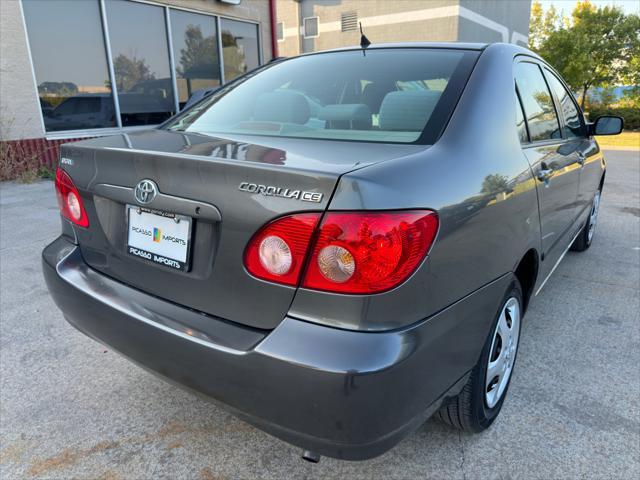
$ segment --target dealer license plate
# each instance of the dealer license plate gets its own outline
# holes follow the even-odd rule
[[[154,263],[178,270],[187,271],[189,264],[191,224],[193,219],[186,216],[128,205],[127,210],[128,229],[127,238],[127,253]]]

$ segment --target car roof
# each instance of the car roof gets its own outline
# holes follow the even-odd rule
[[[483,51],[488,50],[516,55],[527,55],[542,60],[538,55],[525,47],[514,44],[502,42],[482,43],[460,42],[399,42],[395,43],[382,43],[369,45],[366,50],[382,49],[407,48],[441,49]],[[358,45],[354,45],[313,52],[305,53],[299,56],[304,56],[344,51],[357,51],[363,49]]]
[[[393,43],[379,43],[369,45],[366,49],[368,50],[390,48],[439,48],[467,50],[483,50],[490,44],[486,43],[449,42],[448,42],[397,42]],[[315,52],[310,52],[310,54],[317,53],[340,51],[356,50],[360,50],[363,48],[358,45],[353,45]]]

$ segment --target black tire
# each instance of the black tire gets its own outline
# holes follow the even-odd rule
[[[598,190],[592,201],[590,212],[585,224],[573,243],[570,248],[571,251],[580,252],[587,250],[591,245],[597,223],[597,219],[600,200],[601,190]],[[590,236],[590,233],[594,209],[595,209],[595,219],[593,222],[593,231]]]
[[[523,311],[523,299],[522,290],[518,280],[514,279],[501,302],[500,307],[495,317],[478,361],[473,369],[467,382],[460,393],[455,397],[447,398],[435,416],[443,422],[463,431],[480,432],[488,428],[498,416],[508,392],[509,385],[512,377],[513,368],[501,397],[493,407],[489,408],[485,399],[485,380],[490,352],[493,343],[494,333],[501,314],[508,300],[513,297],[517,299],[520,312],[520,322],[519,331],[521,331]],[[517,356],[518,344],[516,344],[515,355]]]

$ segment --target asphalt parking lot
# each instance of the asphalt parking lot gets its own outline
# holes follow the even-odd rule
[[[59,219],[52,181],[25,185],[10,183],[0,184],[0,479],[59,478],[126,479],[337,478],[501,478],[640,478],[640,152],[607,151],[608,171],[597,233],[592,248],[583,254],[570,253],[531,306],[524,323],[520,350],[509,397],[495,426],[480,435],[464,435],[432,420],[388,453],[367,462],[342,462],[324,457],[317,466],[299,460],[300,451],[245,424],[214,405],[162,381],[81,334],[66,323],[48,295],[40,269],[40,251],[59,234]]]

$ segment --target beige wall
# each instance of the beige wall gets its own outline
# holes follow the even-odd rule
[[[278,22],[283,22],[285,31],[290,30],[295,30],[299,24],[300,20],[299,13],[299,4],[292,0],[277,0],[276,6]],[[301,52],[300,38],[289,36],[283,41],[278,41],[278,56],[282,56],[289,57],[299,55]]]
[[[39,102],[28,53],[26,35],[23,24],[20,4],[18,0],[0,0],[0,140],[39,138],[44,136],[44,131],[41,124]]]
[[[285,40],[279,43],[279,54],[283,56],[292,56],[300,53],[330,49],[359,44],[360,38],[359,31],[341,32],[341,13],[357,11],[358,20],[362,25],[368,38],[374,43],[381,43],[415,41],[456,41],[458,32],[458,21],[450,8],[458,6],[457,0],[376,0],[303,0],[299,2],[292,0],[278,0],[277,8],[278,21],[285,21]],[[300,33],[303,17],[319,16],[320,34],[317,38],[304,38]],[[440,17],[435,19],[414,18],[414,12],[423,12],[428,9]]]
[[[362,23],[366,35],[372,43],[412,42],[429,41],[507,42],[527,44],[530,0],[509,1],[485,0],[278,0],[278,21],[285,21],[285,40],[279,43],[280,54],[290,56],[302,53],[324,50],[359,44],[360,31],[341,32],[341,17],[343,13],[356,12],[358,21]],[[304,38],[302,25],[304,17],[319,17],[319,35],[315,38]]]

